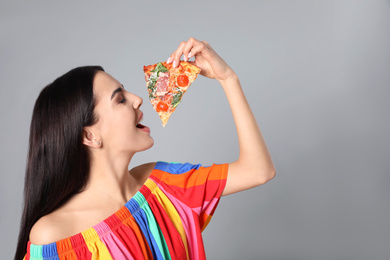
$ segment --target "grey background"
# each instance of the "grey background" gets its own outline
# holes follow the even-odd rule
[[[76,66],[98,64],[124,84],[126,88],[144,99],[145,124],[151,127],[155,143],[153,148],[136,156],[129,167],[154,160],[200,162],[204,164],[230,162],[237,158],[238,150],[234,126],[223,91],[215,80],[199,78],[184,97],[183,102],[164,129],[148,100],[142,67],[166,59],[179,44],[191,36],[208,41],[237,72],[270,150],[277,170],[277,177],[264,186],[223,198],[213,220],[204,233],[206,252],[209,259],[265,259],[269,260],[336,259],[390,259],[389,155],[390,133],[389,115],[390,51],[390,1],[361,0],[351,1],[240,1],[1,1],[0,6],[0,106],[1,110],[0,155],[1,178],[0,187],[0,243],[2,259],[10,259],[15,250],[22,205],[22,192],[30,122],[33,105],[41,89],[56,78]]]

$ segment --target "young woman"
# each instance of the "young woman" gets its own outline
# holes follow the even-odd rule
[[[29,152],[25,184],[25,203],[16,255],[15,259],[100,259],[204,259],[205,255],[201,233],[209,221],[221,196],[245,190],[265,183],[275,176],[275,168],[259,128],[244,95],[236,74],[207,43],[191,38],[181,44],[170,56],[167,62],[177,66],[182,56],[186,60],[193,57],[203,76],[218,80],[224,89],[233,114],[239,141],[239,158],[234,162],[206,167],[199,165],[158,162],[141,165],[129,171],[128,166],[134,154],[152,147],[153,143],[149,128],[140,124],[143,114],[140,109],[142,102],[141,98],[125,90],[121,84],[100,67],[82,67],[71,70],[43,89],[36,102],[31,122]]]

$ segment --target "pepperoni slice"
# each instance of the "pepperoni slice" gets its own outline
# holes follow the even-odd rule
[[[177,79],[177,85],[181,87],[186,87],[189,83],[189,79],[187,75],[183,74],[182,74],[178,76]]]
[[[157,104],[156,108],[156,112],[167,112],[169,108],[168,104],[166,102],[162,101],[161,101]]]

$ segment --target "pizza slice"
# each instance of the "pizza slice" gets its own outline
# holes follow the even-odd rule
[[[184,94],[200,72],[200,68],[182,60],[179,65],[175,68],[170,64],[163,62],[154,65],[144,66],[144,70],[146,83],[149,94],[149,98],[153,106],[153,107],[160,117],[163,126],[165,127],[171,115],[179,104]]]

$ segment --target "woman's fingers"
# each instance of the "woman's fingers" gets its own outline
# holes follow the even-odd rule
[[[205,44],[202,42],[198,42],[197,44],[193,45],[191,50],[190,51],[189,56],[192,57],[196,56],[198,54],[202,53],[204,55],[206,54],[207,55],[204,51],[206,48]]]
[[[173,67],[175,67],[179,64],[181,56],[182,56],[183,49],[186,43],[187,42],[183,42],[185,41],[181,42],[179,46],[171,55],[167,62],[169,63],[173,62]]]
[[[204,47],[203,45],[205,42],[197,40],[196,39],[191,37],[186,43],[185,48],[184,46],[183,52],[184,60],[187,61],[188,61],[188,59],[197,55]]]
[[[201,48],[198,47],[201,45],[201,42],[191,37],[188,41],[184,41],[180,43],[179,47],[173,52],[167,60],[168,63],[173,63],[173,67],[175,67],[179,64],[181,56],[183,56],[183,57],[186,62],[190,58],[196,55]]]
[[[195,39],[191,37],[186,41],[181,42],[179,46],[170,56],[167,61],[168,63],[172,63],[173,67],[177,67],[180,63],[180,59],[183,55],[185,61],[192,57],[196,57],[195,58],[194,64],[200,68],[201,68],[201,74],[207,77],[211,78],[215,78],[219,80],[226,79],[230,75],[234,73],[231,69],[225,62],[213,49],[206,41],[200,41]]]

